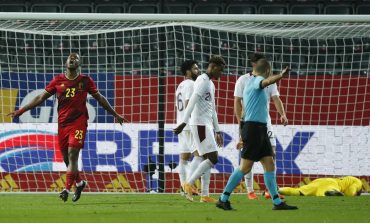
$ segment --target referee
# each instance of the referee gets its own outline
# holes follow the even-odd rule
[[[291,210],[298,209],[297,207],[288,205],[280,199],[277,190],[275,171],[275,167],[272,148],[267,133],[268,110],[267,108],[268,98],[265,91],[262,89],[278,81],[284,77],[289,73],[289,68],[287,67],[278,75],[271,76],[271,66],[266,59],[259,59],[256,64],[256,72],[245,87],[243,93],[243,105],[245,113],[244,120],[245,123],[242,129],[243,149],[241,155],[241,160],[239,168],[236,169],[230,177],[222,195],[216,205],[219,208],[226,210],[232,210],[229,200],[231,193],[243,177],[246,174],[250,171],[254,163],[259,161],[263,166],[265,171],[264,176],[264,180],[266,187],[271,195],[273,204],[273,210]]]

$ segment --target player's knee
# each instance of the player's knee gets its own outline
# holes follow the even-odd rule
[[[218,163],[218,157],[216,156],[211,156],[207,158],[212,162],[213,166],[214,165]]]
[[[276,159],[276,153],[274,152],[272,152],[272,157],[275,162]]]
[[[218,159],[210,159],[210,160],[214,166],[215,165],[218,163]]]
[[[78,160],[79,152],[79,150],[77,149],[70,149],[68,153],[68,158],[69,162],[74,162]]]
[[[210,160],[213,165],[215,165],[218,161],[218,153],[216,152],[210,152],[212,153],[205,154],[203,157],[206,159]]]
[[[182,153],[181,155],[181,159],[187,161],[190,159],[191,155],[190,153]]]

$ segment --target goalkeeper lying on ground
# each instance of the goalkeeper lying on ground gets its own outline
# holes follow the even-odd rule
[[[283,187],[279,189],[279,194],[285,195],[298,196],[353,196],[357,196],[361,194],[362,188],[362,184],[361,180],[355,177],[349,176],[338,178],[320,178],[313,181],[306,185],[302,186],[298,188],[287,187]]]

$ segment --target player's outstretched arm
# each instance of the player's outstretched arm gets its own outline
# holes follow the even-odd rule
[[[288,75],[290,70],[288,66],[286,67],[284,67],[286,68],[282,70],[280,74],[276,75],[274,75],[270,76],[262,81],[261,86],[264,88],[270,85],[275,83],[281,79],[287,76]]]
[[[121,124],[121,126],[123,122],[129,122],[129,120],[128,120],[122,116],[121,116],[114,110],[105,97],[98,92],[92,95],[99,103],[101,106],[116,118],[117,122]]]
[[[272,97],[275,107],[280,115],[280,119],[281,123],[285,126],[288,124],[288,120],[286,116],[285,110],[282,102],[279,96],[274,96]]]
[[[13,117],[18,117],[22,115],[25,112],[37,106],[43,102],[52,95],[46,91],[44,91],[44,92],[35,97],[32,101],[23,107],[18,110],[15,111],[8,114],[6,115],[15,118]]]

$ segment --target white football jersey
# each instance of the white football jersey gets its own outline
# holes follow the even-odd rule
[[[268,99],[267,107],[268,113],[270,109],[270,101],[271,97],[276,96],[280,96],[278,89],[277,91],[277,86],[275,82],[274,84],[272,84],[264,88],[265,91],[267,95]],[[267,124],[271,126],[272,125],[271,120],[270,114],[269,113],[268,118]]]
[[[234,96],[237,97],[243,98],[243,92],[245,87],[249,82],[252,76],[250,72],[246,74],[239,77],[235,85]],[[268,86],[264,89],[266,93],[268,98],[268,102],[270,102],[271,97],[274,96],[280,96],[276,83],[273,84]],[[269,113],[268,118],[267,126],[268,125],[272,126],[271,122],[271,118]],[[269,112],[270,107],[270,103],[267,103],[267,108]]]
[[[194,81],[190,79],[186,79],[180,83],[176,90],[175,100],[177,100],[175,102],[177,114],[177,125],[181,124],[183,120],[183,118],[185,114],[185,105],[186,101],[190,100],[192,93],[193,95],[194,87]],[[185,130],[189,130],[189,126],[188,125],[183,129]]]
[[[235,85],[234,96],[235,97],[243,98],[243,94],[244,88],[245,87],[247,82],[250,80],[251,76],[250,72],[249,74],[248,72],[247,74],[240,76],[237,80]]]
[[[195,106],[193,111],[192,111],[190,120],[189,125],[206,125],[213,126],[213,114],[215,110],[215,88],[214,83],[210,79],[206,73],[204,73],[198,77],[195,82],[194,87],[194,94],[196,94],[200,97],[198,102]]]

